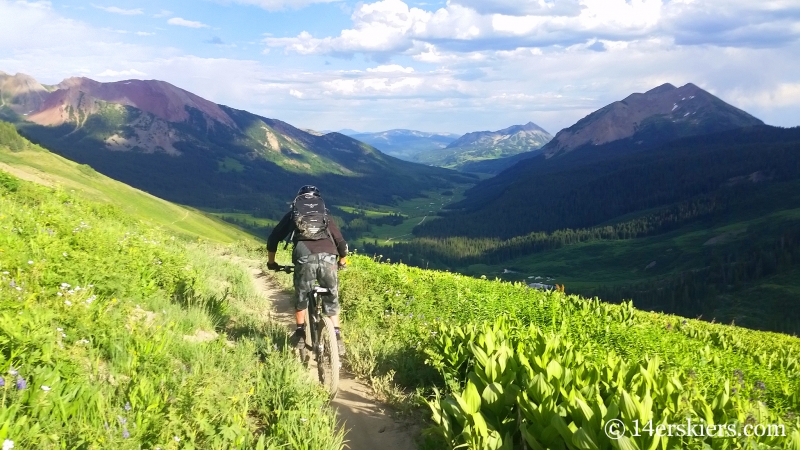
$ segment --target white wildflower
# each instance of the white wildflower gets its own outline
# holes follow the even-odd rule
[[[180,438],[178,436],[174,436],[174,441],[176,442],[180,442]]]
[[[28,263],[30,265],[34,263],[32,260],[29,260]]]
[[[43,385],[42,384],[41,389],[46,392],[47,392],[51,390],[51,388],[49,386]]]
[[[72,302],[68,300],[65,300],[64,304],[67,306],[71,306],[72,304]]]
[[[13,441],[9,439],[5,439],[3,442],[2,446],[2,450],[10,450],[14,448],[14,443]]]

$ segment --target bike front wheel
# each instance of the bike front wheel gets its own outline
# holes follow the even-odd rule
[[[338,351],[338,344],[333,324],[329,317],[322,317],[322,321],[319,324],[317,344],[315,351],[317,358],[317,366],[319,381],[329,393],[331,399],[334,398],[338,390],[340,366],[340,361]]]

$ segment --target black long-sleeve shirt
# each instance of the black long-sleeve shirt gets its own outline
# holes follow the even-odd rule
[[[328,238],[312,241],[305,240],[304,243],[310,252],[315,253],[323,253],[338,254],[340,258],[348,255],[348,246],[333,218],[329,216],[327,228],[328,232],[333,239]],[[273,230],[267,240],[267,251],[272,252],[277,251],[279,243],[297,229],[291,216],[291,212],[288,212],[280,221]],[[294,243],[296,244],[297,240],[295,236]]]

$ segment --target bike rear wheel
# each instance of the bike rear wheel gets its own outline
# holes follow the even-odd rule
[[[322,317],[322,321],[319,323],[317,345],[315,351],[317,358],[317,366],[319,381],[329,393],[332,400],[338,391],[340,364],[338,349],[338,344],[333,324],[329,317]]]

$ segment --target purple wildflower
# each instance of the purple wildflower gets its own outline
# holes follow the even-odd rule
[[[763,391],[767,390],[766,389],[765,383],[762,381],[756,381],[755,385],[756,389]]]
[[[5,379],[2,377],[0,377],[0,387],[4,387],[5,385]]]
[[[17,379],[16,386],[17,390],[22,390],[27,388],[27,383],[25,379],[21,377],[18,377]]]
[[[131,406],[130,402],[126,402],[125,406],[124,404],[124,408],[126,411],[130,411],[131,410]]]
[[[125,429],[124,427],[122,434],[122,436],[125,440],[126,439],[130,437],[130,434],[126,427]]]

